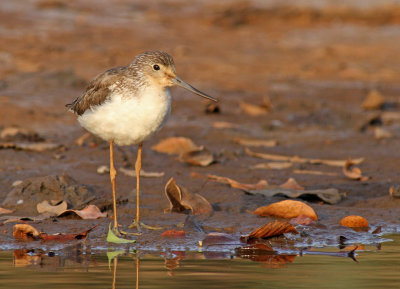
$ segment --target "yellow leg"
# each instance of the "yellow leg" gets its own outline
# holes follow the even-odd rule
[[[136,220],[137,223],[140,224],[139,202],[140,198],[140,176],[141,164],[142,148],[142,144],[144,143],[140,142],[138,148],[137,159],[135,164],[135,168],[137,181],[137,189],[136,191],[137,199]]]
[[[115,233],[119,233],[118,228],[117,216],[116,197],[116,189],[115,191],[116,183],[116,178],[117,172],[114,166],[114,162],[113,145],[113,141],[111,141],[109,142],[110,146],[110,176],[112,188],[113,202],[113,213],[114,225],[113,229]]]

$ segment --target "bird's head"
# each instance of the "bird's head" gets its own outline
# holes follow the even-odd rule
[[[136,56],[134,62],[133,60],[132,65],[138,66],[148,80],[153,83],[161,87],[168,87],[176,85],[184,88],[198,95],[211,100],[216,101],[216,99],[200,91],[184,81],[176,75],[175,67],[173,59],[170,55],[164,52],[158,51],[147,51]]]

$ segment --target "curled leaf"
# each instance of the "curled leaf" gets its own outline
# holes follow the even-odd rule
[[[166,230],[166,231],[162,233],[161,237],[174,238],[181,238],[186,236],[185,233],[185,231],[181,230],[180,231],[173,229],[169,229],[171,230]]]
[[[89,205],[84,208],[85,209],[79,210],[66,210],[62,212],[57,216],[60,217],[77,217],[83,219],[95,219],[104,217],[108,217],[106,212],[102,213],[99,208],[95,205]]]
[[[344,175],[349,178],[355,180],[365,181],[369,179],[371,177],[363,176],[361,170],[360,168],[354,166],[355,164],[353,161],[349,160],[344,164],[344,165],[342,170]]]
[[[316,221],[318,218],[315,212],[311,207],[304,203],[299,201],[288,200],[284,200],[279,202],[270,204],[270,205],[257,208],[253,213],[259,216],[272,216],[282,218],[290,219],[295,218],[301,215],[305,215]]]
[[[299,185],[294,178],[289,178],[286,182],[280,185],[281,188],[296,190],[305,190],[305,188]]]
[[[340,221],[340,225],[352,228],[361,228],[368,227],[369,225],[367,220],[363,217],[355,215],[350,215],[346,217],[345,217]]]
[[[170,203],[170,209],[167,209],[171,212],[183,213],[188,212],[195,215],[204,214],[210,214],[213,210],[211,204],[202,196],[200,194],[188,192],[185,188],[178,186],[172,177],[167,183],[165,187],[165,193]]]
[[[191,139],[183,137],[172,137],[164,139],[157,144],[152,147],[152,149],[160,153],[173,154],[179,155],[188,152],[197,151],[201,151],[205,147],[201,146],[197,146]]]
[[[107,242],[120,244],[129,243],[134,243],[137,241],[135,240],[131,240],[119,238],[120,237],[116,236],[111,228],[111,222],[109,225],[109,230],[107,236]]]
[[[207,150],[204,149],[200,151],[189,151],[181,154],[179,158],[180,162],[185,162],[191,165],[198,166],[204,166],[202,167],[208,166],[214,162],[214,158],[212,153],[211,153]]]
[[[251,241],[255,239],[266,239],[283,235],[283,234],[288,233],[298,234],[298,232],[294,227],[293,225],[287,222],[283,221],[279,221],[275,220],[275,221],[270,222],[261,226],[252,232],[247,236],[247,242]]]
[[[67,208],[67,203],[64,201],[63,201],[59,204],[54,206],[50,204],[47,200],[46,200],[37,204],[37,209],[38,213],[42,214],[43,213],[49,213],[52,215],[58,215],[65,211]]]
[[[37,229],[30,225],[26,224],[15,224],[13,228],[13,235],[16,240],[27,241],[31,241],[38,240],[39,238],[39,232]]]

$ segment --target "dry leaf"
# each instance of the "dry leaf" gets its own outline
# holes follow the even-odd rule
[[[38,239],[39,237],[39,231],[32,226],[27,224],[15,224],[13,228],[13,235],[16,240],[25,241],[33,241]]]
[[[282,218],[290,219],[295,218],[301,215],[305,215],[316,221],[318,218],[315,212],[311,207],[304,203],[299,201],[288,200],[284,200],[279,202],[270,204],[270,205],[257,208],[253,213],[259,216],[272,216]]]
[[[60,234],[62,233],[56,234],[48,235],[45,233],[41,233],[39,234],[39,238],[43,241],[47,241],[64,242],[74,240],[81,240],[86,238],[89,232],[90,232],[95,228],[99,225],[97,225],[83,232],[76,234]]]
[[[340,221],[340,225],[352,228],[360,228],[367,227],[369,226],[368,221],[364,218],[360,216],[352,215],[348,215],[350,216],[345,217]]]
[[[207,150],[202,150],[200,151],[194,151],[186,152],[180,155],[179,159],[181,162],[185,162],[191,165],[198,166],[204,166],[202,167],[208,166],[214,162],[214,158],[212,153],[211,153]]]
[[[268,108],[262,106],[251,104],[246,102],[240,101],[239,104],[240,107],[243,112],[248,115],[253,116],[258,116],[267,114],[269,110]]]
[[[60,217],[68,217],[72,216],[76,217],[77,216],[82,219],[95,219],[105,217],[107,217],[107,213],[102,213],[99,208],[95,205],[89,205],[84,208],[85,209],[79,210],[66,210],[62,212],[57,216]]]
[[[400,112],[396,111],[386,111],[381,114],[382,123],[383,122],[385,124],[390,124],[394,122],[399,122],[400,120]]]
[[[203,150],[204,146],[197,146],[193,141],[188,138],[182,137],[171,137],[165,139],[161,141],[157,144],[153,146],[152,145],[152,149],[160,153],[173,154],[175,154],[179,155],[188,152],[195,151],[199,151]]]
[[[250,169],[269,169],[278,170],[287,169],[293,166],[293,163],[289,162],[270,162],[266,163],[262,163],[251,166]]]
[[[161,177],[162,177],[166,174],[163,172],[148,172],[141,169],[140,172],[140,176],[143,177],[154,178]],[[133,168],[133,170],[126,169],[122,167],[118,170],[127,176],[136,177],[136,172]]]
[[[63,212],[67,209],[67,203],[64,201],[63,200],[60,204],[53,206],[46,200],[38,204],[37,205],[37,210],[39,214],[46,213],[46,212],[51,214],[52,215],[58,215]]]
[[[392,198],[400,198],[400,186],[398,185],[394,185],[389,188],[389,193]]]
[[[211,205],[204,197],[199,194],[194,193],[190,193],[184,188],[178,186],[172,177],[167,183],[165,187],[165,193],[170,203],[170,209],[167,209],[171,212],[184,213],[190,210],[190,213],[195,215],[204,214],[210,214],[213,210]]]
[[[250,156],[269,160],[275,161],[279,161],[297,163],[323,164],[326,165],[330,166],[343,167],[346,162],[346,160],[326,160],[322,159],[304,158],[296,156],[286,156],[274,154],[270,154],[260,153],[254,152],[247,148],[246,147],[245,152],[245,153]],[[351,160],[354,164],[358,164],[362,162],[363,162],[364,158],[360,158],[356,159]]]
[[[342,198],[338,190],[334,188],[318,190],[300,190],[286,189],[278,187],[271,187],[273,186],[258,190],[244,190],[250,194],[259,194],[268,197],[272,197],[278,195],[283,195],[289,198],[297,198],[301,197],[305,198],[311,196],[315,196],[319,198],[323,201],[329,204],[335,204],[341,201]]]
[[[185,231],[181,230],[180,231],[173,229],[169,229],[171,230],[166,230],[166,231],[162,233],[161,237],[174,238],[178,238],[185,237]]]
[[[277,145],[278,144],[277,140],[267,140],[257,139],[243,138],[237,137],[239,138],[234,138],[234,142],[241,145],[245,146],[262,147],[273,147]]]
[[[289,178],[286,182],[280,185],[280,188],[282,188],[294,190],[305,190],[305,188],[299,185],[294,178]]]
[[[42,142],[32,143],[19,143],[8,142],[4,143],[0,143],[0,149],[8,149],[23,150],[28,151],[41,152],[49,150],[53,150],[58,148],[62,146],[61,145],[53,143]]]
[[[211,233],[210,233],[205,237],[201,243],[204,247],[215,245],[227,244],[232,243],[237,243],[237,240],[232,237],[232,236],[225,233],[213,232]]]
[[[0,207],[0,215],[9,214],[11,214],[15,212],[15,210],[11,210]]]
[[[380,140],[384,139],[391,138],[393,137],[392,133],[391,133],[387,130],[380,127],[376,127],[374,130],[374,137],[376,140]]]
[[[373,91],[370,91],[366,98],[361,105],[363,109],[369,110],[380,109],[384,103],[385,99],[384,99],[383,95],[376,90],[371,90]]]
[[[298,232],[293,225],[285,221],[279,221],[275,220],[275,221],[270,222],[261,226],[252,232],[248,235],[248,241],[251,241],[252,239],[256,239],[260,238],[265,239],[273,237],[280,236],[286,233],[289,233],[298,234]]]
[[[311,170],[293,170],[293,173],[298,174],[302,174],[319,175],[335,176],[339,175],[337,173],[327,172]]]
[[[350,160],[348,160],[344,165],[342,170],[344,175],[349,178],[355,180],[365,181],[369,179],[371,177],[363,176],[361,171],[358,167],[354,167],[355,163]]]
[[[247,184],[241,183],[229,178],[209,174],[208,176],[207,174],[208,179],[221,183],[228,184],[233,188],[235,188],[245,190],[257,190],[265,188],[268,184],[269,183],[265,180],[260,180],[258,183],[254,184]]]
[[[295,218],[292,218],[290,221],[290,223],[295,224],[306,226],[311,224],[315,222],[314,220],[309,217],[305,215],[301,215]]]
[[[231,128],[235,128],[239,127],[239,124],[228,122],[219,121],[217,122],[213,122],[212,125],[213,128],[222,129]]]

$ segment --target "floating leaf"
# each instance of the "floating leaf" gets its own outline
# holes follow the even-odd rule
[[[188,152],[195,151],[199,151],[203,150],[204,146],[197,146],[191,139],[183,137],[172,137],[164,139],[157,144],[152,147],[152,149],[160,153],[173,154],[179,155]]]
[[[186,236],[185,231],[181,230],[169,229],[171,230],[166,230],[166,231],[162,233],[161,237],[174,238],[181,238]]]
[[[129,243],[135,243],[136,241],[137,240],[133,240],[123,239],[116,236],[111,228],[111,222],[109,225],[109,230],[107,236],[107,242],[120,244]]]
[[[276,161],[280,161],[298,163],[299,163],[322,164],[330,166],[343,167],[346,162],[346,160],[327,160],[321,159],[305,158],[297,156],[287,156],[274,154],[270,154],[260,153],[254,152],[247,148],[246,147],[245,152],[245,153],[250,156],[269,160]],[[350,160],[355,164],[358,164],[364,161],[364,158],[359,158],[358,159],[354,159]]]
[[[257,208],[253,213],[259,216],[272,216],[282,218],[291,219],[297,217],[301,215],[305,215],[316,221],[318,218],[315,212],[311,207],[304,203],[299,201],[288,200],[284,200],[279,202],[270,204],[270,205]]]
[[[248,242],[255,239],[266,239],[283,235],[283,234],[288,233],[298,234],[298,232],[294,227],[293,225],[287,222],[283,221],[279,221],[275,220],[275,221],[270,222],[261,226],[252,232],[247,236],[247,242]]]
[[[340,221],[340,225],[352,228],[359,228],[368,227],[369,225],[367,220],[363,217],[355,215],[350,215],[346,217],[345,217]]]
[[[280,185],[281,188],[295,190],[305,190],[304,187],[300,186],[296,181],[294,178],[289,178],[286,182]]]
[[[207,150],[202,150],[200,151],[192,151],[186,152],[180,155],[179,159],[181,162],[185,162],[191,165],[198,166],[204,166],[202,167],[208,166],[214,162],[214,158],[212,153],[211,153]]]
[[[54,206],[50,204],[47,200],[46,200],[37,204],[37,209],[38,213],[42,214],[43,213],[49,213],[52,215],[58,215],[65,211],[67,208],[67,203],[64,201],[63,201],[59,204]]]
[[[361,106],[364,109],[369,110],[380,109],[384,103],[385,99],[384,99],[383,95],[376,90],[371,90],[373,91],[370,91],[366,98],[363,102]]]
[[[26,224],[15,224],[13,228],[13,235],[16,240],[27,241],[33,241],[39,239],[39,232],[37,229],[30,225]]]
[[[210,214],[213,210],[211,204],[202,196],[198,194],[194,193],[190,193],[184,188],[178,186],[172,177],[167,183],[165,187],[165,193],[167,197],[170,202],[170,209],[167,209],[171,212],[183,213],[188,212],[195,215],[204,214]]]
[[[361,171],[358,167],[354,167],[355,163],[353,161],[349,160],[344,164],[344,165],[342,170],[344,175],[349,178],[355,180],[365,181],[369,179],[371,177],[363,176]]]
[[[107,213],[106,212],[102,213],[99,208],[95,205],[89,205],[84,208],[85,209],[79,210],[66,210],[62,212],[57,216],[60,217],[75,217],[77,216],[82,219],[96,219],[98,218],[107,217]]]
[[[234,142],[241,145],[245,146],[262,147],[273,147],[277,145],[278,144],[277,140],[269,140],[257,139],[243,138],[239,138],[239,137],[234,139]]]

